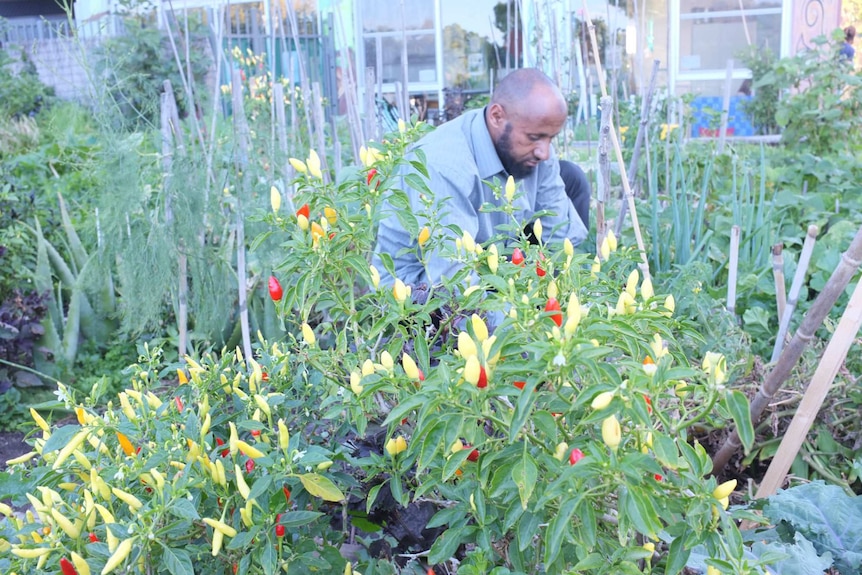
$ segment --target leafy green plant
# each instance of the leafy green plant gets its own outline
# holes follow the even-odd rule
[[[782,573],[814,573],[833,566],[842,575],[857,573],[862,569],[862,534],[858,518],[862,512],[862,498],[850,496],[839,487],[818,481],[787,488],[768,498],[762,506],[763,514],[773,526],[766,530],[759,530],[751,535],[762,541],[756,547],[773,548],[790,556],[775,566]],[[800,570],[800,566],[809,570]]]
[[[79,425],[43,426],[30,466],[15,467],[3,490],[19,500],[30,492],[36,518],[8,523],[6,536],[15,546],[5,568],[33,573],[56,572],[56,561],[74,552],[93,569],[111,570],[121,565],[190,574],[192,564],[209,572],[268,573],[344,570],[337,548],[355,529],[366,543],[375,533],[373,513],[388,498],[403,513],[412,504],[433,504],[436,512],[425,528],[443,531],[428,550],[400,540],[392,542],[415,557],[403,569],[417,570],[420,556],[442,565],[457,556],[465,572],[483,573],[495,568],[512,572],[679,573],[697,543],[706,546],[711,563],[730,573],[762,573],[759,560],[744,556],[742,540],[725,499],[734,487],[709,478],[710,456],[688,433],[695,423],[736,421],[748,446],[754,438],[744,394],[728,389],[725,357],[711,352],[692,366],[676,338],[700,339],[693,326],[674,316],[674,298],[653,293],[649,280],[641,281],[631,249],[607,250],[600,262],[564,246],[545,244],[540,224],[534,225],[535,246],[522,237],[507,248],[500,240],[479,247],[467,234],[438,227],[433,201],[423,206],[427,229],[408,210],[397,210],[417,242],[418,257],[438,248],[462,267],[444,286],[383,285],[368,263],[377,221],[407,199],[398,188],[402,172],[413,187],[424,188],[422,156],[404,156],[408,145],[423,129],[410,128],[363,155],[364,163],[337,182],[324,183],[317,154],[292,162],[299,172],[296,214],[284,212],[277,189],[266,219],[272,228],[254,243],[258,250],[276,240],[284,257],[270,291],[286,329],[285,344],[260,343],[251,359],[225,351],[188,364],[175,391],[160,389],[161,381],[173,379],[156,351],[144,349],[128,388],[97,418],[93,400],[64,387],[65,408],[76,411]],[[358,564],[382,573],[396,572],[368,546],[357,554]],[[297,527],[291,537],[278,537],[277,522]],[[96,543],[75,535],[75,525],[95,533]],[[68,489],[67,505],[46,489]],[[52,533],[41,542],[31,537],[48,524]],[[501,191],[498,210],[513,213]]]
[[[108,94],[116,109],[121,125],[133,128],[157,125],[160,98],[165,80],[170,80],[181,117],[190,113],[183,88],[183,83],[169,38],[166,33],[145,16],[127,16],[124,20],[124,34],[106,40],[99,50],[99,69],[108,79]],[[204,50],[190,49],[189,68],[194,79],[201,80],[207,71],[208,62]],[[191,38],[183,38],[182,41],[200,45],[205,41],[198,22],[192,22]],[[184,54],[183,46],[178,46],[179,53]],[[201,94],[197,94],[199,104]]]
[[[42,83],[38,78],[35,67],[22,49],[20,57],[19,71],[14,72],[15,62],[6,50],[0,50],[0,118],[17,118],[34,115],[41,109],[49,103],[53,96],[53,90]]]
[[[776,118],[781,93],[785,86],[781,85],[777,76],[773,72],[776,62],[776,57],[768,46],[752,48],[741,53],[741,60],[752,72],[752,98],[742,103],[742,109],[751,121],[759,134],[774,134],[779,133],[779,128]]]

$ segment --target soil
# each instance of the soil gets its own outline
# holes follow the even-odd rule
[[[31,451],[31,447],[23,441],[25,436],[22,432],[8,432],[4,431],[0,433],[0,472],[6,468],[6,461],[24,454]]]

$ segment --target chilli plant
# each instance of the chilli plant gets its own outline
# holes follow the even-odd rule
[[[58,428],[33,412],[40,427],[30,454],[13,462],[2,491],[33,510],[5,522],[3,571],[21,573],[286,573],[334,572],[395,573],[468,573],[680,573],[697,547],[711,573],[763,573],[763,565],[746,552],[734,519],[754,516],[728,506],[735,481],[721,483],[708,475],[712,464],[704,448],[688,436],[693,424],[735,421],[748,445],[754,440],[744,395],[728,389],[724,357],[710,353],[692,363],[677,341],[699,339],[695,328],[674,315],[674,296],[654,293],[651,282],[637,270],[635,253],[607,239],[597,257],[575,252],[570,242],[551,242],[539,219],[531,223],[530,239],[512,215],[519,192],[512,181],[499,188],[494,208],[510,215],[517,238],[478,244],[469,233],[441,226],[420,153],[407,154],[407,146],[424,129],[405,127],[362,153],[363,164],[331,183],[322,176],[318,154],[291,162],[298,173],[295,215],[282,212],[282,193],[273,187],[269,237],[282,242],[285,257],[268,284],[285,326],[285,341],[259,344],[252,359],[228,351],[189,361],[175,389],[160,387],[175,366],[162,367],[158,353],[145,349],[128,387],[104,412],[96,412],[88,398],[62,397],[79,421]],[[460,269],[438,286],[387,284],[369,262],[377,221],[399,216],[421,261],[435,252],[457,260]],[[385,495],[403,508],[420,501],[436,509],[425,528],[440,534],[426,549],[407,546],[399,562],[383,560],[368,547],[343,558],[338,550],[375,530],[356,510],[370,511]],[[422,191],[420,205],[410,206],[403,184]],[[383,264],[392,275],[392,260],[383,256]]]

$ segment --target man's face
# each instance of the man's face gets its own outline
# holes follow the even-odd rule
[[[550,156],[550,148],[552,140],[561,130],[565,121],[565,116],[554,115],[541,117],[520,117],[507,121],[495,144],[496,151],[506,171],[516,179],[522,179],[532,174],[539,162],[547,160]]]

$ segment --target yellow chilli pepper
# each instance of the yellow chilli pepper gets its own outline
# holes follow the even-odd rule
[[[37,558],[47,555],[51,552],[51,548],[43,547],[37,548],[14,548],[11,550],[12,554],[24,559]]]
[[[262,457],[265,455],[263,452],[242,440],[237,440],[237,447],[241,453],[253,459],[257,459]]]
[[[121,542],[108,560],[101,572],[101,575],[106,575],[111,572],[123,563],[123,562],[131,552],[134,538],[127,538]]]
[[[111,490],[114,495],[128,505],[131,511],[135,512],[143,506],[143,504],[138,498],[133,495],[118,488],[112,486]]]
[[[51,511],[51,516],[59,527],[72,539],[77,539],[80,537],[81,529],[74,523],[54,507]]]
[[[90,575],[91,572],[88,564],[84,558],[75,552],[74,551],[70,553],[71,560],[77,571],[79,575]]]

